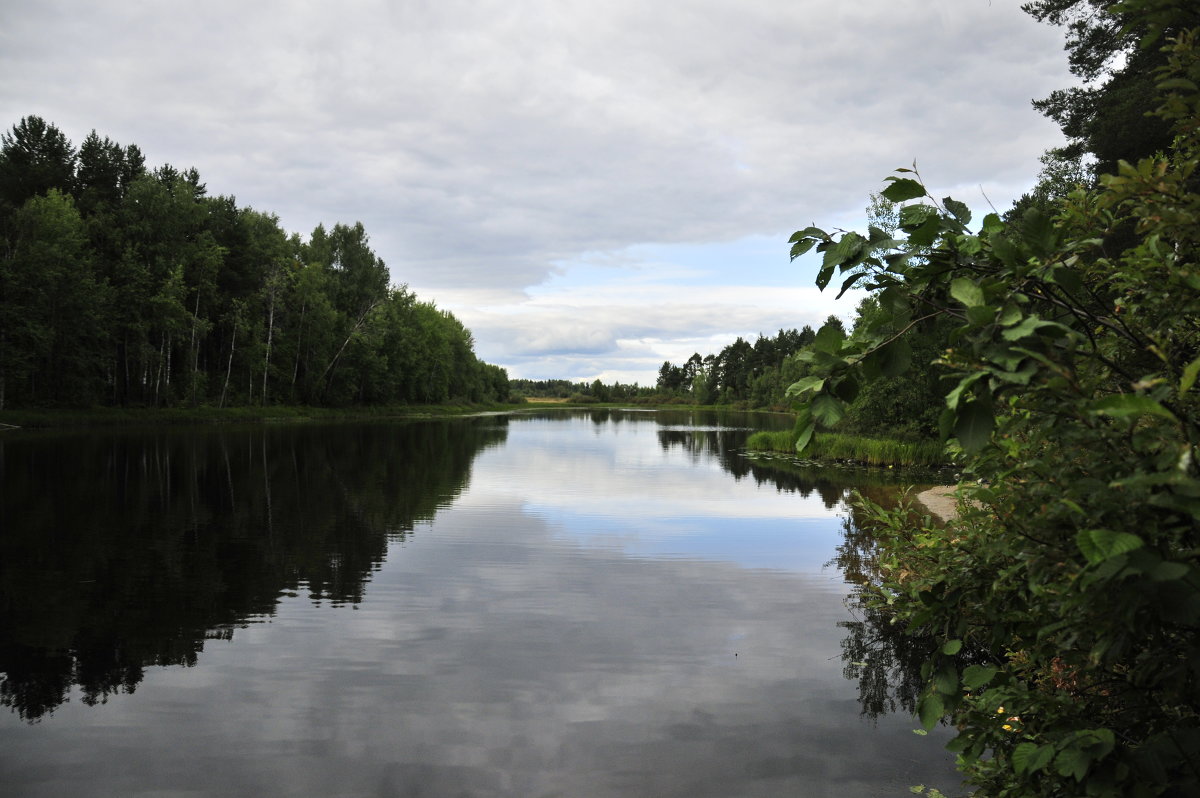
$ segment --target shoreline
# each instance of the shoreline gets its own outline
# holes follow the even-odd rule
[[[0,433],[9,431],[122,426],[167,426],[187,424],[234,424],[301,423],[316,421],[414,420],[557,410],[627,409],[634,410],[721,410],[725,407],[673,404],[641,404],[622,402],[594,403],[533,399],[519,404],[505,403],[457,404],[334,408],[297,405],[283,405],[264,407],[225,407],[122,408],[114,407],[41,409],[31,408],[0,411]],[[749,410],[737,412],[777,413],[771,410]]]
[[[957,500],[955,496],[956,486],[937,486],[918,493],[916,499],[933,515],[943,522],[950,521],[957,517]]]

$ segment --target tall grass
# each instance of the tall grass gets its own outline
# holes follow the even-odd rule
[[[820,433],[815,435],[803,456],[815,460],[845,461],[882,466],[930,467],[945,464],[947,459],[942,442],[936,441],[920,441],[912,442],[835,433]],[[756,432],[747,440],[747,448],[754,451],[774,451],[795,453],[796,432],[792,431],[775,432]]]

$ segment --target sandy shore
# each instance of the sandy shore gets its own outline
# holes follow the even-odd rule
[[[935,516],[944,521],[950,520],[956,516],[956,499],[954,495],[955,486],[938,486],[919,493],[916,498]]]

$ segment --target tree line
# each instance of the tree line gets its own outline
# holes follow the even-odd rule
[[[90,133],[77,149],[57,127],[36,116],[26,116],[0,137],[0,407],[97,406],[264,405],[278,403],[325,405],[503,401],[509,395],[506,371],[476,359],[471,332],[452,314],[418,298],[403,285],[391,285],[387,266],[372,250],[363,224],[319,226],[306,238],[283,231],[276,215],[238,205],[233,196],[210,196],[196,169],[147,168],[141,149]]]
[[[802,330],[781,330],[773,337],[759,336],[753,345],[740,336],[717,353],[703,356],[696,352],[684,363],[677,365],[667,361],[660,367],[656,387],[665,394],[691,396],[698,404],[732,404],[740,402],[759,407],[781,404],[785,401],[784,390],[799,376],[794,370],[793,356],[813,340],[816,332],[806,324]],[[832,315],[828,321],[841,323]]]
[[[796,400],[787,391],[820,368],[821,348],[826,342],[881,323],[884,312],[875,296],[867,296],[858,305],[849,330],[840,318],[830,315],[818,331],[807,325],[798,330],[780,330],[774,338],[760,335],[753,345],[741,337],[715,354],[694,354],[682,364],[663,362],[655,388],[658,398],[684,397],[701,404],[736,405],[752,408],[792,408]],[[908,440],[937,438],[941,400],[939,375],[933,363],[945,345],[950,330],[946,324],[931,320],[908,332],[904,342],[906,371],[893,368],[876,380],[857,386],[853,400],[847,403],[841,417],[830,425],[841,432]],[[871,208],[878,213],[898,213],[893,204],[878,196],[873,199]]]

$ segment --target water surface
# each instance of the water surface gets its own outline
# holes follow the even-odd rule
[[[787,421],[736,415],[595,411],[388,424],[305,425],[34,435],[0,437],[0,673],[0,790],[6,795],[654,796],[903,795],[910,784],[955,784],[949,756],[904,714],[864,718],[858,683],[845,679],[849,586],[831,559],[847,540],[841,484],[761,468],[739,450],[751,428]]]

